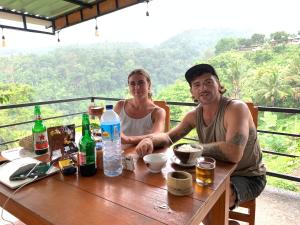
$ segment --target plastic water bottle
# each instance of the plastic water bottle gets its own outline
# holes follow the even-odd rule
[[[122,151],[121,147],[120,128],[120,120],[118,114],[113,111],[113,105],[106,105],[106,111],[102,114],[101,121],[101,125],[103,145],[103,169],[106,176],[112,177],[117,176],[121,174],[123,169],[122,162]]]

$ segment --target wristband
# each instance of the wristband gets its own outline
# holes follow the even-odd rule
[[[167,133],[167,137],[171,144],[172,146],[174,144],[172,140],[168,134]]]

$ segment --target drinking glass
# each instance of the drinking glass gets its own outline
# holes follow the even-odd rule
[[[214,158],[210,157],[201,157],[197,159],[196,164],[196,182],[200,185],[204,186],[212,184],[214,181],[214,173],[216,162]]]

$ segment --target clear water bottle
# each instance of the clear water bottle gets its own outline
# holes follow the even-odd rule
[[[103,145],[103,169],[106,176],[112,177],[117,176],[121,174],[123,169],[122,162],[122,151],[121,147],[120,128],[120,120],[118,114],[113,111],[113,105],[106,105],[106,111],[102,114],[101,121],[101,125]]]

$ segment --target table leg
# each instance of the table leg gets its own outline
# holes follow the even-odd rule
[[[225,183],[225,187],[222,193],[219,198],[214,205],[208,214],[203,222],[203,224],[208,225],[228,225],[229,212],[229,208],[230,188],[230,177],[229,177],[224,181]]]

